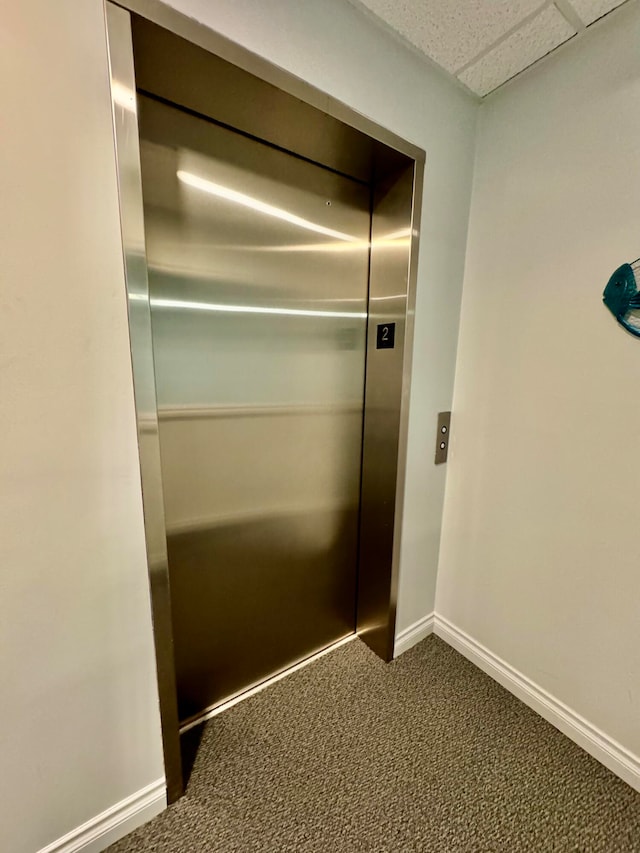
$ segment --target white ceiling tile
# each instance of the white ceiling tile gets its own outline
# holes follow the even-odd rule
[[[448,71],[455,73],[527,17],[541,7],[543,0],[470,0],[359,0],[371,11]]]
[[[479,95],[484,96],[573,36],[576,31],[558,11],[553,5],[542,10],[539,14],[467,69],[458,78]]]
[[[579,16],[585,24],[589,24],[608,13],[621,4],[626,0],[570,0],[571,4]]]

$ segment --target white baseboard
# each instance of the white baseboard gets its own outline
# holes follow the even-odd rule
[[[434,633],[459,652],[609,769],[636,790],[640,791],[640,758],[629,751],[619,743],[485,647],[441,615],[435,614]]]
[[[164,810],[167,806],[165,778],[158,780],[108,809],[39,851],[39,853],[91,853],[99,853]]]
[[[394,658],[396,658],[416,644],[434,632],[434,612],[431,613],[417,621],[396,635],[394,643]]]

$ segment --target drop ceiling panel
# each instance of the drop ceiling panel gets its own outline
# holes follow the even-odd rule
[[[384,22],[415,47],[480,96],[485,96],[600,18],[632,0],[348,0],[354,5]]]
[[[556,8],[552,5],[547,7],[459,75],[459,79],[475,92],[482,97],[541,58],[574,35],[576,31]]]
[[[544,0],[515,0],[509,3],[502,0],[360,0],[366,7],[445,69],[454,74],[534,12],[540,8]]]
[[[621,4],[626,0],[571,0],[571,4],[584,23],[588,25],[608,13]]]

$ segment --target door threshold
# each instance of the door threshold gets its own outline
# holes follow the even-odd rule
[[[314,662],[329,653],[357,638],[356,632],[334,643],[294,665],[221,703],[209,707],[201,713],[185,722],[179,729],[181,735],[232,707],[242,701],[249,698],[295,672]]]

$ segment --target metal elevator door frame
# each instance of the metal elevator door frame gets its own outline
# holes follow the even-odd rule
[[[183,792],[164,513],[143,214],[136,90],[144,91],[335,171],[370,183],[372,200],[366,364],[356,632],[383,659],[390,660],[393,653],[407,442],[409,393],[419,229],[425,152],[305,83],[156,0],[124,0],[120,6],[106,0],[106,16],[125,275],[126,280],[147,551],[168,801],[173,803]]]

